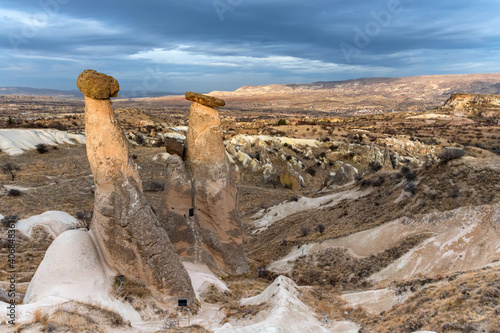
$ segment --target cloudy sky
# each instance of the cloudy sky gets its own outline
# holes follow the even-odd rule
[[[183,92],[189,90],[204,92],[215,90],[233,90],[241,86],[277,83],[303,83],[378,76],[390,77],[437,74],[482,73],[500,72],[500,2],[496,0],[250,0],[84,0],[0,0],[0,86],[22,86],[74,90],[76,77],[83,70],[89,68],[112,75],[119,80],[122,90],[133,91],[138,94],[155,91]]]

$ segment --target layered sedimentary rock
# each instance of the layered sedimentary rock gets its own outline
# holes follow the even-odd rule
[[[137,166],[129,156],[127,139],[116,121],[109,97],[116,96],[119,88],[115,78],[90,70],[86,70],[80,74],[76,85],[85,96],[85,124],[87,153],[96,186],[94,209],[90,232],[108,265],[119,274],[146,283],[157,296],[183,297],[194,301],[194,294],[189,276],[178,256],[165,230],[161,227],[157,218],[143,195],[142,185]]]
[[[478,117],[494,118],[500,116],[500,95],[482,94],[473,94],[453,93],[450,97],[439,110],[445,113],[453,113],[456,115]]]
[[[186,98],[192,101],[186,143],[186,159],[185,164],[179,156],[171,156],[167,169],[166,195],[161,219],[180,256],[185,260],[208,265],[212,270],[224,274],[243,274],[249,270],[244,255],[242,226],[238,212],[237,190],[232,167],[225,150],[218,111],[212,107],[223,106],[224,101],[208,96],[187,92]]]

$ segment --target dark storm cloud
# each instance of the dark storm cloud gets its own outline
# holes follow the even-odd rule
[[[89,67],[115,74],[130,89],[144,90],[233,89],[246,84],[258,84],[333,80],[369,76],[389,76],[497,71],[500,52],[500,20],[497,15],[500,5],[497,1],[482,1],[374,0],[318,0],[309,2],[292,0],[212,0],[87,1],[65,0],[18,1],[4,0],[0,5],[0,85],[25,85],[38,86],[47,84],[46,77],[53,76],[54,88],[67,87],[81,70]]]

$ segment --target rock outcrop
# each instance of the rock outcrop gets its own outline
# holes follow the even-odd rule
[[[483,105],[488,104],[500,105],[500,95],[484,94],[475,94],[453,93],[450,97],[445,103],[443,107],[458,107],[465,108],[473,106],[479,106]]]
[[[224,106],[224,101],[208,96],[187,92],[186,98],[192,101],[186,143],[186,159],[185,164],[179,156],[173,156],[169,159],[167,170],[166,196],[161,214],[161,220],[164,226],[183,260],[205,264],[215,271],[222,274],[243,274],[249,270],[244,255],[242,226],[238,212],[237,191],[233,169],[227,155],[223,142],[223,135],[217,110],[211,107]]]
[[[439,110],[445,113],[453,113],[456,115],[479,117],[500,117],[500,95],[484,94],[476,94],[454,93],[450,97]]]
[[[303,180],[299,173],[295,171],[291,165],[287,164],[286,170],[283,171],[280,175],[280,183],[284,186],[294,191],[298,191],[300,190],[302,185],[303,185]]]
[[[337,171],[334,176],[333,176],[327,181],[326,186],[340,186],[355,182],[358,175],[358,170],[354,167],[349,164],[345,163],[343,163]]]
[[[183,144],[177,140],[172,138],[165,138],[164,140],[165,144],[166,152],[172,155],[177,155],[183,157],[184,157],[185,153],[185,149]]]
[[[127,139],[116,121],[109,97],[116,96],[118,89],[118,82],[112,77],[87,69],[78,77],[77,86],[85,96],[85,128],[87,143],[87,153],[96,186],[94,209],[90,233],[108,266],[119,274],[146,283],[157,297],[182,297],[194,301],[194,293],[189,276],[178,256],[165,230],[161,227],[157,218],[143,195],[142,185],[137,166],[129,156]]]

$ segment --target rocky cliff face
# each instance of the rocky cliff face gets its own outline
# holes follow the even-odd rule
[[[93,218],[90,231],[108,265],[119,274],[145,283],[159,296],[183,297],[194,301],[194,294],[190,279],[164,229],[160,227],[159,222],[145,198],[142,191],[142,184],[136,164],[129,158],[127,139],[116,121],[109,97],[118,94],[118,82],[111,77],[92,71],[86,70],[78,78],[77,85],[85,96],[85,127],[87,143],[87,153],[96,186]]]
[[[185,164],[179,156],[171,156],[167,169],[166,195],[161,219],[182,258],[189,261],[206,264],[216,272],[231,274],[243,274],[249,270],[244,256],[243,235],[237,204],[237,190],[232,167],[225,150],[218,111],[210,106],[221,106],[224,102],[207,96],[186,94],[186,98],[192,100],[186,144],[186,160]]]
[[[494,117],[500,115],[500,95],[482,94],[473,94],[455,93],[457,94],[452,94],[441,109],[443,111],[452,111],[456,113],[460,113],[465,116],[473,116]]]
[[[444,106],[447,107],[465,107],[475,105],[491,104],[495,104],[500,106],[500,95],[482,94],[472,94],[454,93],[456,94],[451,94],[450,98],[446,102]]]

